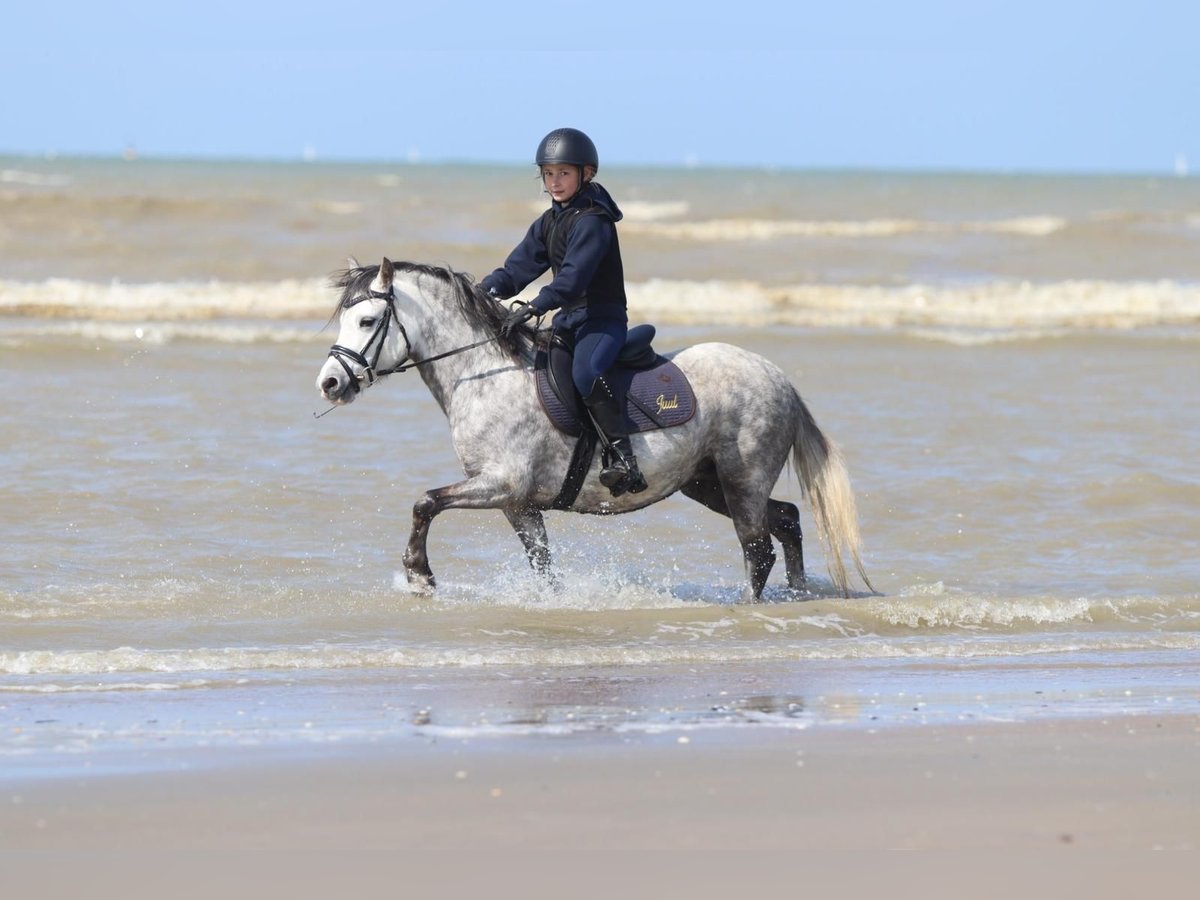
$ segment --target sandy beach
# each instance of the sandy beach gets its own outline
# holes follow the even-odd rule
[[[865,730],[827,728],[791,733],[680,735],[421,741],[289,756],[271,752],[179,759],[177,771],[25,783],[0,791],[0,883],[8,896],[211,897],[217,892],[268,897],[327,896],[563,897],[658,896],[723,897],[752,890],[793,895],[815,891],[841,897],[1071,897],[1186,896],[1195,873],[1191,854],[1129,852],[1192,849],[1200,843],[1200,722],[1193,716]]]

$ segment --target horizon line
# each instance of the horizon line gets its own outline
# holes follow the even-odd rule
[[[977,174],[1027,176],[1162,177],[1185,178],[1191,175],[1186,156],[1176,155],[1173,165],[1161,168],[1121,168],[1042,166],[990,166],[974,164],[893,164],[839,163],[703,162],[695,158],[675,162],[608,162],[603,168],[626,170],[647,169],[677,171],[725,171],[911,174]],[[229,154],[178,152],[143,153],[132,148],[117,152],[20,151],[0,148],[0,159],[95,161],[105,162],[281,164],[292,165],[381,165],[414,168],[447,166],[521,168],[534,164],[512,160],[446,157],[426,158],[411,153],[406,157],[326,156],[306,151],[293,155],[238,153]]]

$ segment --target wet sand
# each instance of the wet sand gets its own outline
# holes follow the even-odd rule
[[[722,732],[624,737],[601,734],[565,738],[417,739],[366,747],[296,752],[197,751],[176,761],[176,771],[52,780],[0,787],[0,830],[4,851],[51,853],[57,858],[118,852],[323,848],[481,851],[861,849],[876,848],[985,849],[993,848],[1188,849],[1200,846],[1200,722],[1192,716],[1136,716],[1101,720],[866,729],[819,728],[789,733]]]

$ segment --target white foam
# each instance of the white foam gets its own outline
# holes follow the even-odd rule
[[[1044,237],[1066,228],[1066,221],[1059,217],[1044,215],[987,221],[944,222],[925,220],[885,218],[862,220],[779,220],[736,218],[688,222],[658,222],[650,219],[629,217],[629,222],[622,226],[624,230],[653,237],[704,242],[735,241],[761,241],[792,237],[813,238],[880,238],[916,233],[947,234],[960,233],[989,233]]]
[[[1120,330],[1158,326],[1200,326],[1200,285],[1170,281],[1121,282],[1080,280],[1045,283],[1001,281],[955,285],[916,284],[901,286],[829,284],[770,285],[750,280],[689,281],[656,279],[626,285],[632,317],[657,323],[886,329],[965,344],[1017,337],[1051,336],[1074,330]],[[0,314],[10,317],[0,328],[0,341],[54,332],[98,339],[168,341],[178,337],[225,342],[313,340],[333,305],[333,293],[321,279],[260,282],[93,283],[64,278],[39,282],[0,281]],[[262,322],[309,320],[307,327],[262,327]],[[137,323],[130,327],[103,328],[98,323]],[[73,320],[67,325],[34,320]]]
[[[644,201],[631,201],[621,204],[621,209],[624,216],[623,223],[633,223],[654,222],[664,219],[683,217],[689,212],[689,203],[682,201],[662,201],[658,202]]]
[[[273,323],[227,323],[113,322],[83,320],[70,322],[48,321],[7,327],[0,331],[0,346],[26,344],[34,339],[53,338],[80,338],[89,342],[122,343],[137,343],[162,346],[182,339],[224,344],[303,343],[328,343],[330,338],[316,327],[291,327]]]
[[[962,224],[962,231],[1004,233],[1039,237],[1053,234],[1067,227],[1066,219],[1054,216],[1044,215],[980,222],[967,222]],[[954,230],[952,225],[949,230]]]
[[[296,319],[328,316],[336,298],[322,279],[298,280],[289,279],[271,282],[164,282],[128,284],[117,281],[102,283],[54,278],[41,282],[0,281],[0,313],[122,321],[171,321],[208,320],[224,317],[246,317],[280,319]]]
[[[686,215],[690,207],[686,201],[630,201],[619,204],[623,216],[621,228],[640,223],[656,222],[663,219],[676,218]],[[546,205],[544,200],[530,202],[529,207],[533,213],[545,213]]]
[[[70,684],[39,683],[6,685],[0,686],[0,691],[4,692],[38,694],[103,693],[116,692],[120,693],[157,692],[184,690],[194,690],[213,686],[213,682],[207,679],[191,679],[186,681],[172,682],[104,681]]]
[[[1075,652],[1200,651],[1200,635],[1193,632],[1112,632],[1091,630],[1058,635],[1042,631],[1029,634],[991,633],[965,641],[961,635],[874,636],[714,641],[667,641],[662,639],[611,643],[588,641],[482,643],[470,646],[380,646],[340,645],[206,648],[158,650],[123,647],[106,650],[53,650],[0,652],[0,676],[114,677],[152,675],[160,684],[164,676],[187,676],[194,681],[198,673],[267,673],[291,671],[539,667],[586,667],[714,664],[817,660],[926,659],[930,660],[1022,657]],[[0,693],[28,690],[28,683],[0,681]],[[926,620],[915,620],[906,627],[919,628]]]
[[[564,567],[559,573],[559,580],[553,584],[518,573],[506,573],[489,583],[460,583],[440,581],[434,602],[445,609],[462,606],[474,609],[481,607],[506,607],[541,612],[560,610],[587,612],[686,608],[695,605],[674,595],[669,587],[613,578],[610,573],[569,571]],[[397,590],[412,592],[403,571],[393,574],[393,587]]]
[[[918,330],[924,328],[1015,330],[1037,335],[1069,329],[1117,330],[1151,326],[1200,324],[1200,286],[1167,281],[1141,282],[1071,281],[1040,284],[1025,282],[998,282],[961,286],[910,285],[901,287],[841,285],[800,285],[773,287],[751,282],[677,282],[651,281],[627,286],[631,311],[653,321],[663,322]]]
[[[55,174],[43,174],[14,169],[2,169],[0,173],[0,183],[17,184],[31,186],[62,186],[70,183],[70,179],[67,175]]]
[[[315,204],[317,210],[334,215],[343,216],[353,215],[359,213],[363,208],[363,204],[353,201],[339,201],[332,200],[328,201],[321,201]]]

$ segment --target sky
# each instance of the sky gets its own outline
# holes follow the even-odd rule
[[[843,0],[713,3],[612,0],[551,5],[512,0],[345,0],[339,3],[207,0],[196,3],[9,0],[0,19],[0,154],[189,157],[528,163],[543,133],[566,124],[587,131],[607,164],[1025,171],[1200,172],[1200,4],[1194,0],[980,0]]]

